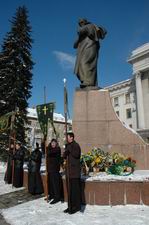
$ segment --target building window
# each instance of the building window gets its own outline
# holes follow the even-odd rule
[[[116,111],[117,116],[119,116],[119,111]]]
[[[127,93],[125,96],[125,100],[126,104],[130,103],[130,93]]]
[[[127,108],[129,109],[126,109],[126,117],[127,119],[132,118],[131,108]]]
[[[129,127],[132,128],[132,124],[129,124]]]
[[[114,100],[114,107],[119,106],[119,101],[118,97],[115,97]]]

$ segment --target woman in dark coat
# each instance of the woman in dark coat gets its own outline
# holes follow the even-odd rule
[[[47,153],[48,171],[48,186],[49,196],[49,200],[53,199],[53,201],[49,203],[52,204],[59,202],[61,198],[61,188],[60,175],[59,170],[60,172],[60,165],[61,151],[60,147],[59,147],[56,139],[52,139],[48,147]]]
[[[37,194],[42,194],[43,192],[43,185],[40,173],[40,169],[41,165],[42,154],[40,150],[39,149],[39,145],[40,144],[36,143],[36,148],[31,154],[29,158],[28,171],[28,189],[29,193],[34,194],[32,195]]]
[[[5,174],[4,181],[9,184],[12,184],[12,166],[13,162],[12,159],[13,161],[13,156],[14,144],[11,144],[10,147],[7,152],[8,153],[7,164],[7,168]]]
[[[13,154],[14,166],[14,170],[12,180],[13,186],[17,188],[20,187],[24,186],[23,185],[23,172],[24,156],[25,154],[23,149],[21,147],[20,143],[17,143],[16,145],[16,149],[14,155]]]

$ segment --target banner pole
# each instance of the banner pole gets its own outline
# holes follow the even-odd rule
[[[16,113],[16,110],[13,116],[12,114],[11,123],[11,128],[13,140],[14,147],[13,148],[13,155],[14,157],[15,150],[16,138],[16,134],[14,129],[14,125]],[[14,180],[14,158],[12,161],[12,186],[13,188]]]
[[[48,189],[48,166],[47,151],[47,136],[48,135],[44,136],[44,140],[45,152],[45,163],[46,171],[44,172],[46,172],[45,176],[46,180],[45,185],[45,190],[46,194],[45,192],[46,198],[47,203],[48,201],[48,193],[49,195],[48,191],[49,187]],[[46,93],[46,86],[44,86],[44,104],[46,104],[46,96],[47,98]]]
[[[49,195],[48,191],[49,187],[48,189],[48,167],[47,152],[47,137],[44,138],[45,148],[45,168],[46,166],[45,175],[45,180],[46,178],[45,183],[45,190],[46,200],[48,203],[48,193]]]
[[[45,159],[44,163],[45,167],[44,184],[45,201],[46,199],[48,203],[48,191],[49,187],[48,176],[48,157],[47,153],[48,147],[47,149],[48,142],[47,144],[48,136],[48,125],[49,119],[53,121],[53,115],[54,103],[47,103],[45,102],[46,98],[46,95],[43,96],[45,96],[44,100],[44,104],[40,105],[37,105],[36,107],[38,119],[41,129],[41,130],[43,133],[43,139],[45,154]],[[45,87],[44,89],[44,94],[45,92]]]
[[[64,85],[64,108],[65,124],[65,138],[66,144],[68,143],[67,132],[67,117],[68,107],[67,103],[68,105],[68,101],[67,97],[68,98],[67,94],[66,83],[67,80],[65,78],[63,79]],[[67,166],[66,171],[66,182],[68,202],[68,209],[70,206],[70,185],[69,170],[69,159],[67,155],[66,162],[66,168]]]
[[[64,110],[65,124],[65,138],[67,144],[67,110],[68,112],[67,107],[67,94],[66,83],[66,79],[65,78],[63,79],[64,85]]]

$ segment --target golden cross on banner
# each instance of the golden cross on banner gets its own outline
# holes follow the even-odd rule
[[[48,110],[48,109],[45,105],[44,108],[42,110],[44,111],[44,115],[46,115],[46,113]]]

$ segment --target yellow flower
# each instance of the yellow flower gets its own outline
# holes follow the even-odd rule
[[[101,162],[101,158],[99,157],[98,156],[95,160],[96,165],[97,164]]]

